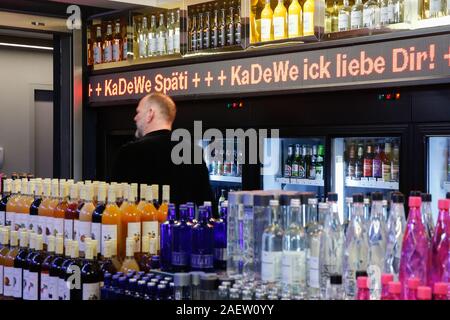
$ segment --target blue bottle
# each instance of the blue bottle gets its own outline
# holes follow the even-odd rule
[[[104,276],[104,283],[102,288],[101,289],[100,296],[101,300],[109,300],[109,293],[111,288],[112,282],[112,277],[110,273],[105,273]]]
[[[197,223],[197,221],[195,215],[195,204],[192,202],[187,202],[186,205],[188,209],[188,222],[193,225]]]
[[[126,288],[125,293],[125,300],[131,301],[129,300],[134,300],[134,296],[137,289],[137,280],[134,278],[132,278],[128,280],[127,290]]]
[[[224,201],[221,206],[220,211],[220,217],[215,220],[214,227],[214,268],[217,270],[226,270],[227,250],[227,223],[226,225],[227,217],[227,213],[228,205],[227,201]]]
[[[197,224],[194,225],[192,229],[192,240],[191,263],[191,270],[196,271],[213,272],[214,237],[214,231],[213,226],[208,221],[208,211],[206,207],[200,205],[199,210],[199,216]]]
[[[135,296],[135,300],[139,300],[140,301],[145,299],[146,286],[147,282],[143,280],[139,280],[137,286],[137,290]]]
[[[108,293],[108,299],[111,300],[118,300],[117,294],[116,293],[119,289],[119,281],[120,275],[116,273],[116,274],[112,276],[112,283]]]
[[[171,271],[172,243],[172,233],[173,227],[175,223],[176,217],[176,212],[174,204],[169,204],[168,215],[167,221],[161,224],[160,231],[161,231],[160,240],[160,264],[161,270],[166,271]]]
[[[188,209],[186,205],[180,205],[179,212],[180,218],[178,222],[173,225],[172,250],[172,268],[173,272],[188,272],[190,267],[191,236],[192,226],[188,222]]]
[[[125,291],[127,287],[127,277],[123,276],[118,279],[118,286],[114,288],[116,289],[114,291],[116,301],[117,300],[125,300]]]
[[[148,282],[147,284],[146,293],[144,299],[147,300],[156,300],[156,292],[157,288],[155,283],[153,282]]]

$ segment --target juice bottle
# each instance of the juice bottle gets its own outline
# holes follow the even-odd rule
[[[133,190],[134,189],[130,186],[126,188],[125,196],[125,200],[121,208],[122,230],[122,237],[126,238],[123,240],[124,244],[127,237],[133,238],[135,242],[135,246],[134,253],[140,253],[141,222],[141,218],[138,210],[135,203],[136,199],[136,195]]]
[[[52,234],[56,237],[59,233],[60,234],[64,235],[64,225],[65,213],[68,206],[69,187],[70,187],[69,183],[65,182],[61,182],[59,190],[59,202],[54,210],[54,221]]]
[[[273,22],[273,12],[271,8],[270,1],[271,0],[266,0],[264,9],[262,10],[261,15],[261,31],[260,33],[262,42],[275,40],[274,39]]]
[[[4,283],[4,260],[7,255],[9,252],[9,245],[8,247],[9,239],[9,230],[8,228],[0,229],[0,239],[1,243],[0,256],[0,295],[3,295]]]
[[[118,240],[116,239],[112,239],[110,240],[111,246],[111,260],[113,264],[117,270],[120,270],[123,261],[118,255],[118,251],[117,253],[118,247]]]
[[[18,253],[14,261],[14,271],[17,279],[17,283],[19,287],[14,294],[14,298],[18,299],[22,299],[23,289],[23,269],[26,263],[26,259],[28,255],[29,251],[28,247],[29,241],[29,232],[26,230],[21,230],[19,234],[19,244],[20,248]]]
[[[314,19],[315,7],[315,1],[318,1],[316,0],[306,0],[303,5],[303,35],[305,36],[309,36],[314,35],[314,27],[315,23]]]
[[[14,297],[16,292],[19,290],[19,285],[18,280],[15,273],[14,266],[14,261],[19,251],[18,242],[18,231],[10,231],[10,249],[7,255],[3,256],[3,261],[2,263],[4,268],[3,277],[3,287],[4,285],[3,295],[6,297]]]
[[[273,22],[274,40],[277,40],[286,39],[288,34],[287,25],[287,11],[284,5],[284,0],[278,0],[278,3],[273,13]]]
[[[42,200],[43,192],[43,183],[42,179],[36,179],[34,185],[32,184],[31,188],[31,192],[34,196],[34,200],[30,206],[30,218],[29,216],[30,224],[28,230],[33,231],[37,234],[38,233],[39,217],[39,208],[41,204]]]
[[[78,219],[78,214],[77,210],[80,202],[78,193],[79,185],[77,184],[72,184],[70,187],[69,197],[67,207],[64,214],[64,239],[74,240],[74,221]]]
[[[168,207],[170,199],[170,186],[168,185],[163,185],[162,202],[162,203],[158,210],[158,219],[159,223],[163,223],[167,220],[168,212]]]
[[[53,233],[55,221],[54,211],[57,206],[59,202],[59,183],[58,179],[52,179],[50,183],[50,196],[46,207],[43,208],[43,211],[45,219],[45,231],[43,237],[44,250],[46,249],[48,242],[47,237]]]
[[[0,220],[1,218],[0,224],[3,226],[7,225],[6,224],[6,210],[7,204],[11,196],[11,186],[12,180],[7,178],[4,182],[4,186],[3,195],[1,199],[0,200]]]
[[[142,190],[142,188],[140,193],[144,195],[143,199],[138,206],[138,210],[140,211],[142,224],[142,236],[148,236],[148,251],[153,255],[157,253],[158,246],[159,240],[159,234],[158,211],[154,205],[154,201],[152,201],[152,190],[153,186],[158,186],[153,184],[152,187],[148,186]],[[147,252],[147,251],[143,249],[143,252]],[[156,192],[157,195],[157,189]]]
[[[135,242],[135,238],[133,237],[128,237],[126,240],[126,255],[124,260],[120,271],[126,274],[129,271],[140,271],[139,266],[134,256]]]
[[[18,197],[17,188],[17,182],[21,182],[17,180],[12,180],[11,183],[11,195],[6,205],[6,220],[5,225],[8,226],[12,226],[13,231],[15,229],[16,205]]]
[[[111,240],[105,240],[102,246],[103,254],[103,259],[101,265],[101,271],[103,275],[107,272],[111,273],[109,274],[114,274],[120,270],[120,264],[118,269],[112,260],[112,246],[113,244]]]
[[[67,300],[76,301],[81,300],[82,296],[82,290],[77,286],[73,286],[72,279],[75,273],[79,274],[82,266],[82,262],[79,256],[79,251],[78,242],[74,241],[71,247],[71,258],[66,270],[65,277],[65,287],[69,286],[70,289],[66,289],[67,296]],[[83,243],[85,249],[86,247],[86,243]]]
[[[35,244],[35,249],[36,253],[33,256],[29,265],[27,277],[25,281],[28,287],[28,300],[40,300],[41,295],[40,292],[40,277],[42,265],[46,256],[43,247],[43,239],[42,235],[36,235]]]
[[[122,202],[119,207],[122,212],[129,204],[128,199],[128,195],[130,191],[131,193],[130,185],[126,183],[123,183],[122,182],[120,190],[121,189],[123,193],[123,197]],[[125,246],[124,247],[125,249]]]
[[[42,263],[41,269],[40,280],[40,286],[41,300],[56,300],[57,294],[56,290],[57,288],[57,283],[54,278],[50,278],[50,271],[52,262],[55,257],[55,250],[56,240],[55,236],[51,235],[48,238],[48,242],[47,255]]]
[[[102,227],[101,231],[102,235],[101,244],[101,254],[104,255],[106,248],[106,242],[113,239],[116,240],[115,243],[116,247],[115,250],[117,253],[117,243],[120,246],[118,250],[119,252],[123,252],[122,243],[117,241],[118,239],[122,239],[121,216],[121,212],[117,204],[116,189],[117,191],[117,183],[114,187],[112,184],[108,191],[108,200],[104,211],[102,217]],[[112,248],[110,249],[112,252]]]
[[[102,226],[102,216],[104,212],[106,205],[106,201],[107,183],[100,183],[98,186],[97,203],[96,207],[92,214],[91,236],[93,240],[97,240],[97,248],[94,250],[99,254],[101,254],[101,250],[102,232],[101,234]]]
[[[86,245],[86,257],[81,269],[82,300],[100,300],[100,288],[102,279],[102,275],[99,264],[97,260],[97,254],[96,250],[97,246],[97,240],[93,240]]]
[[[51,191],[50,189],[50,185],[51,183],[49,179],[45,179],[43,182],[43,197],[41,202],[38,208],[37,231],[36,235],[37,234],[42,234],[45,240],[46,236],[46,232],[45,231],[47,223],[47,218],[46,214],[47,212],[47,208],[51,199],[50,198]]]
[[[302,8],[298,1],[299,0],[293,0],[289,6],[288,11],[288,34],[289,38],[299,37],[303,35],[303,25],[302,12]]]
[[[29,205],[27,206],[29,200],[28,189],[28,180],[24,178],[22,179],[21,180],[21,195],[16,205],[17,206],[16,213],[17,214],[16,219],[16,229],[17,231],[23,228],[26,228],[28,223],[28,217]]]
[[[84,258],[85,244],[85,238],[91,237],[92,214],[95,208],[93,201],[93,185],[89,184],[84,187],[84,195],[85,203],[81,209],[79,214],[78,229],[76,233],[77,239],[77,246],[79,247],[80,255]]]

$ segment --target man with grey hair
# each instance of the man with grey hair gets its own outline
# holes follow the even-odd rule
[[[208,171],[205,163],[199,164],[185,164],[175,165],[171,158],[172,147],[176,144],[171,141],[171,135],[172,125],[176,116],[176,105],[169,96],[159,93],[152,93],[141,99],[138,105],[134,119],[136,126],[136,140],[128,143],[121,147],[113,165],[111,181],[120,182],[170,185],[170,201],[177,204],[181,204],[191,201],[201,206],[204,201],[214,201],[209,179]]]

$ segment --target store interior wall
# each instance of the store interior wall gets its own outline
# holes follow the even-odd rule
[[[52,90],[53,84],[53,51],[20,50],[5,48],[0,48],[0,146],[4,151],[4,162],[0,170],[9,175],[13,172],[25,172],[35,174],[35,148],[40,148],[35,143],[35,105],[34,96],[35,90]]]

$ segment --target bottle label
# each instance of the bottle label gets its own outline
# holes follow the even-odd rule
[[[314,33],[314,14],[311,12],[304,12],[303,15],[303,32],[305,36],[308,35],[313,35]]]
[[[114,239],[118,240],[117,239],[117,225],[112,225],[102,224],[101,227],[101,253],[103,256],[105,252],[106,242],[106,241]]]
[[[284,176],[287,177],[291,177],[292,169],[292,167],[290,165],[286,164],[284,170]]]
[[[39,277],[39,273],[37,272],[28,272],[28,279],[27,283],[28,289],[27,287],[28,294],[27,292],[28,300],[38,300],[38,296],[39,288],[38,283]]]
[[[316,170],[316,179],[319,180],[323,180],[323,167],[322,165],[318,166],[316,164],[315,172]]]
[[[399,165],[397,164],[392,163],[391,166],[391,177],[392,181],[398,181],[399,179]]]
[[[380,10],[380,23],[383,25],[385,25],[389,23],[389,7],[387,6],[382,6]]]
[[[306,255],[305,251],[293,252],[286,251],[282,253],[281,269],[282,277],[282,282],[286,284],[298,283],[305,282],[306,271],[305,267],[306,263]]]
[[[124,39],[123,46],[123,50],[122,59],[125,60],[127,59],[128,53],[128,44],[126,36]]]
[[[171,261],[172,265],[179,266],[187,266],[189,263],[189,255],[185,252],[172,252],[172,259]]]
[[[204,44],[204,48],[209,48],[210,46],[211,41],[210,39],[210,35],[209,31],[205,32],[204,33],[204,38],[203,42]]]
[[[219,46],[223,47],[224,46],[226,45],[226,31],[224,26],[222,26],[220,27],[219,36]]]
[[[382,165],[381,160],[378,160],[374,159],[373,162],[373,177],[377,178],[381,178],[382,176]]]
[[[241,25],[240,23],[236,25],[235,30],[235,43],[237,44],[241,44],[242,40],[241,33],[242,35],[241,29]]]
[[[272,23],[271,19],[261,19],[261,41],[270,41],[271,39],[271,27]]]
[[[96,64],[100,64],[102,63],[101,50],[99,46],[94,46],[94,63]]]
[[[365,8],[363,11],[363,26],[367,28],[371,28],[374,27],[375,21],[375,10],[372,8]]]
[[[291,176],[294,177],[298,177],[299,175],[299,167],[297,163],[293,163],[295,164],[292,164],[292,169]]]
[[[100,300],[100,283],[88,283],[90,284],[84,283],[82,286],[82,300]]]
[[[382,165],[383,181],[389,182],[390,180],[391,182],[391,167],[390,163],[383,163]]]
[[[140,250],[141,230],[141,223],[139,222],[135,222],[133,223],[129,222],[127,228],[127,237],[133,237],[135,240],[135,245],[134,252],[141,252]]]
[[[111,45],[107,45],[106,47],[105,45],[104,52],[104,62],[111,62],[112,60],[112,47]]]
[[[52,235],[56,237],[58,233],[59,234],[64,235],[64,219],[59,218],[55,218],[54,220],[53,218],[53,230]]]
[[[41,289],[40,287],[41,295],[41,300],[56,300],[58,299],[56,289],[57,291],[57,284],[58,286],[57,279],[59,279],[55,277],[51,277],[47,274],[45,274],[41,273]]]
[[[13,296],[16,298],[22,298],[22,294],[23,280],[22,274],[23,272],[21,268],[14,268],[13,273],[14,271],[14,276],[16,280],[13,290]]]
[[[120,61],[120,54],[121,50],[120,49],[120,43],[116,42],[117,43],[114,43],[112,50],[113,61],[117,62]]]
[[[347,176],[350,177],[354,177],[355,175],[355,165],[350,163],[349,164],[347,168]]]
[[[281,264],[282,252],[274,252],[262,251],[262,259],[261,264],[262,262],[261,277],[262,281],[266,281],[271,282],[279,281],[281,278]]]
[[[147,57],[147,44],[145,40],[143,39],[139,39],[139,56],[142,57]]]
[[[290,14],[288,17],[288,29],[289,37],[296,37],[300,36],[299,23],[299,15],[295,14]]]
[[[71,240],[75,239],[74,238],[74,220],[70,219],[64,219],[64,239]]]
[[[157,239],[159,236],[159,226],[158,221],[146,221],[142,223],[142,228],[143,236],[148,235],[150,239]]]
[[[48,244],[48,239],[47,237],[52,234],[54,227],[53,228],[54,218],[52,217],[42,217],[44,218],[45,226],[45,231],[43,235],[43,242],[46,244]]]
[[[11,230],[19,231],[23,224],[23,215],[20,213],[14,213],[15,217],[14,220],[14,224],[12,224],[13,228]]]
[[[345,293],[348,297],[354,297],[356,292],[355,293],[356,287],[356,270],[349,268],[349,269],[345,271],[344,279]]]
[[[351,14],[351,28],[354,29],[358,29],[362,28],[362,21],[361,17],[362,17],[361,11],[353,11]]]
[[[43,235],[45,227],[44,223],[45,223],[44,217],[42,216],[36,216],[36,231],[35,229],[36,234],[41,235]]]
[[[217,261],[226,261],[228,257],[227,256],[227,248],[215,248],[214,251],[214,259]]]
[[[158,51],[158,52],[161,56],[162,55],[166,54],[166,37],[164,33],[162,31],[157,39]]]
[[[154,56],[155,55],[156,55],[158,47],[157,46],[157,42],[156,35],[152,35],[149,42],[150,46],[149,52],[150,50],[150,55]]]
[[[96,247],[97,253],[100,253],[101,247],[102,236],[101,232],[102,224],[100,223],[92,223],[91,226],[91,236],[92,240],[97,240],[97,249]]]
[[[285,36],[285,19],[282,17],[275,17],[273,18],[274,34],[274,38],[277,39],[283,39]]]
[[[197,32],[197,50],[202,50],[204,46],[203,41],[204,40],[203,33],[203,29],[199,29]]]
[[[212,30],[211,35],[211,39],[212,47],[214,48],[218,47],[218,29],[216,28]]]
[[[14,287],[18,286],[16,277],[15,276],[14,268],[12,267],[4,267],[3,276],[2,281],[3,279],[3,295],[7,297],[13,297],[14,295]]]
[[[174,52],[174,31],[173,29],[169,29],[168,32],[167,49],[169,54],[173,54]]]
[[[373,171],[373,163],[371,159],[364,159],[364,168],[363,166],[364,177],[372,177]]]
[[[0,224],[1,226],[5,226],[6,220],[6,212],[4,211],[0,211]]]
[[[175,53],[179,53],[180,51],[180,29],[178,26],[176,29],[175,27],[174,40],[174,51]]]
[[[369,278],[370,300],[380,300],[381,294],[381,270],[379,266],[377,265],[369,265],[367,269],[367,273]]]
[[[298,171],[298,177],[302,179],[306,178],[306,171],[304,166],[300,165],[299,164]]]
[[[85,221],[79,221],[78,224],[78,230],[77,234],[79,246],[79,250],[82,252],[84,252],[86,247],[85,244],[85,238],[90,237],[91,235],[91,222]]]
[[[23,288],[22,290],[23,300],[29,300],[28,297],[28,275],[29,271],[27,270],[23,270],[23,282],[22,284]]]
[[[311,255],[308,259],[308,271],[309,269],[308,276],[308,283],[309,287],[317,289],[320,287],[319,276],[319,258],[317,257],[311,257]]]
[[[339,14],[338,21],[338,30],[341,31],[348,31],[349,29],[349,15],[347,14]]]
[[[430,0],[430,15],[436,14],[440,12],[441,10],[441,0]]]
[[[191,266],[192,268],[203,269],[208,269],[213,268],[213,255],[205,255],[195,254],[191,254]]]
[[[234,25],[230,25],[227,29],[227,45],[234,45],[235,43],[234,34],[235,36]]]

